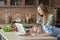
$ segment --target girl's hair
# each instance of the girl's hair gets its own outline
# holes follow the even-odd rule
[[[41,26],[42,28],[41,24],[36,23],[35,25],[38,27]]]

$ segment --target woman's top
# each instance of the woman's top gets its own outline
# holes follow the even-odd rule
[[[51,14],[49,14],[47,18],[47,23],[45,24],[43,21],[43,16],[41,16],[38,18],[36,23],[38,23],[42,25],[56,25],[54,23],[54,16]]]

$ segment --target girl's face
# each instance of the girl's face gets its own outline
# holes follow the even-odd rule
[[[43,30],[41,25],[35,24],[37,25],[34,25],[32,29],[34,31],[31,33],[40,33],[38,34],[43,33]]]
[[[37,9],[40,15],[43,15],[45,13],[43,11],[39,6],[38,9]]]

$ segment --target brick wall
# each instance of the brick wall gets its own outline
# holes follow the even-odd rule
[[[36,21],[36,16],[37,12],[36,7],[3,7],[5,8],[1,7],[0,10],[0,24],[2,24],[8,22],[9,18],[7,17],[10,16],[14,19],[21,18],[27,16],[31,15],[30,14],[34,15]]]

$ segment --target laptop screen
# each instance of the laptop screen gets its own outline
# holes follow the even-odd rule
[[[20,23],[15,23],[15,24],[17,28],[18,32],[22,33],[26,33],[22,24]]]

